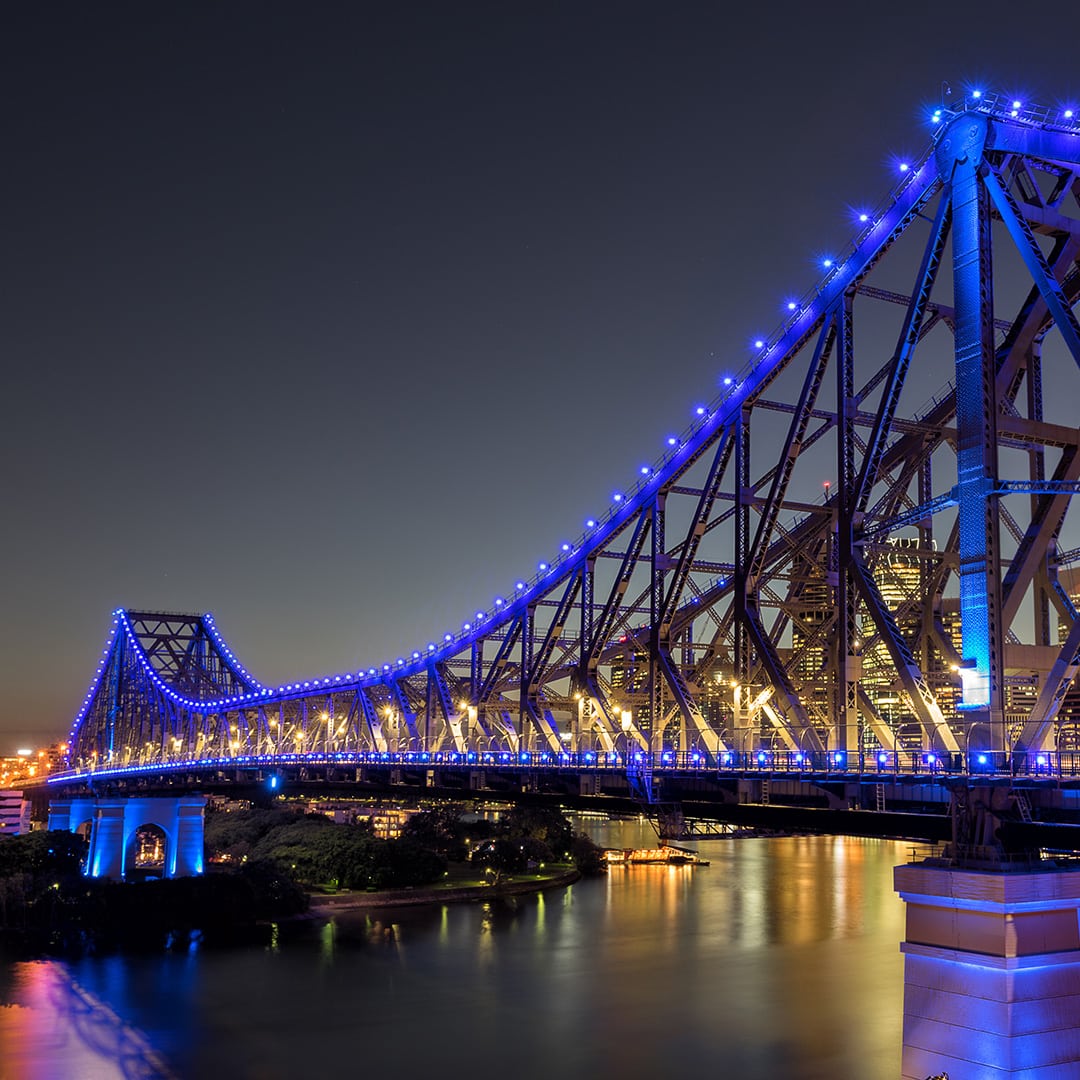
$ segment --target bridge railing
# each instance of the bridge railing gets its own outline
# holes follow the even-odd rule
[[[325,769],[363,767],[412,769],[494,769],[632,772],[686,772],[716,775],[750,773],[837,776],[918,776],[930,779],[947,776],[1020,776],[1037,779],[1080,779],[1080,751],[996,752],[978,750],[953,754],[915,749],[890,751],[854,752],[839,750],[810,752],[762,748],[739,752],[709,753],[701,749],[621,752],[593,750],[573,752],[489,750],[453,751],[317,751],[295,754],[246,754],[103,766],[52,773],[47,781],[52,784],[109,777],[132,777],[211,770],[261,770],[304,768]]]

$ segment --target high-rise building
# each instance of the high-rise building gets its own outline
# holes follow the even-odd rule
[[[22,790],[0,790],[0,837],[7,835],[18,835],[29,832],[31,828],[31,805],[29,800],[24,799]]]

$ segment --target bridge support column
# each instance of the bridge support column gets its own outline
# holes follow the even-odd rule
[[[93,812],[87,872],[90,876],[117,879],[122,879],[125,871],[124,861],[125,849],[125,810],[127,800],[98,800]]]
[[[917,863],[895,868],[895,886],[906,904],[905,974],[902,1077],[911,1080],[947,1073],[951,1080],[991,1080],[1037,1076],[1052,1080],[1077,1075],[1080,1051],[1080,871],[1048,867],[1014,872],[973,870]]]

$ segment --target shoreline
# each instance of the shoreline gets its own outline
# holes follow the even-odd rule
[[[352,910],[371,908],[474,902],[503,897],[530,894],[575,883],[583,876],[574,868],[528,881],[512,881],[498,886],[484,885],[449,888],[427,888],[339,893],[333,896],[312,896],[307,916],[324,917]]]

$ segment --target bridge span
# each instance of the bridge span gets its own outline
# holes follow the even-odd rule
[[[119,610],[68,740],[70,777],[172,776],[209,769],[374,769],[389,763],[448,775],[455,768],[515,767],[536,776],[565,767],[578,776],[658,777],[670,769],[793,775],[854,772],[862,785],[921,774],[939,788],[948,773],[1052,780],[1065,791],[1080,747],[1080,703],[1069,696],[1080,665],[1080,623],[1068,508],[1080,479],[1080,434],[1073,409],[1080,352],[1080,122],[1071,114],[982,92],[928,116],[931,143],[921,158],[901,163],[895,187],[878,206],[859,212],[850,244],[822,259],[820,278],[806,294],[787,302],[783,324],[717,372],[717,390],[597,516],[555,554],[452,627],[389,662],[278,685],[264,685],[242,664],[209,615]]]

